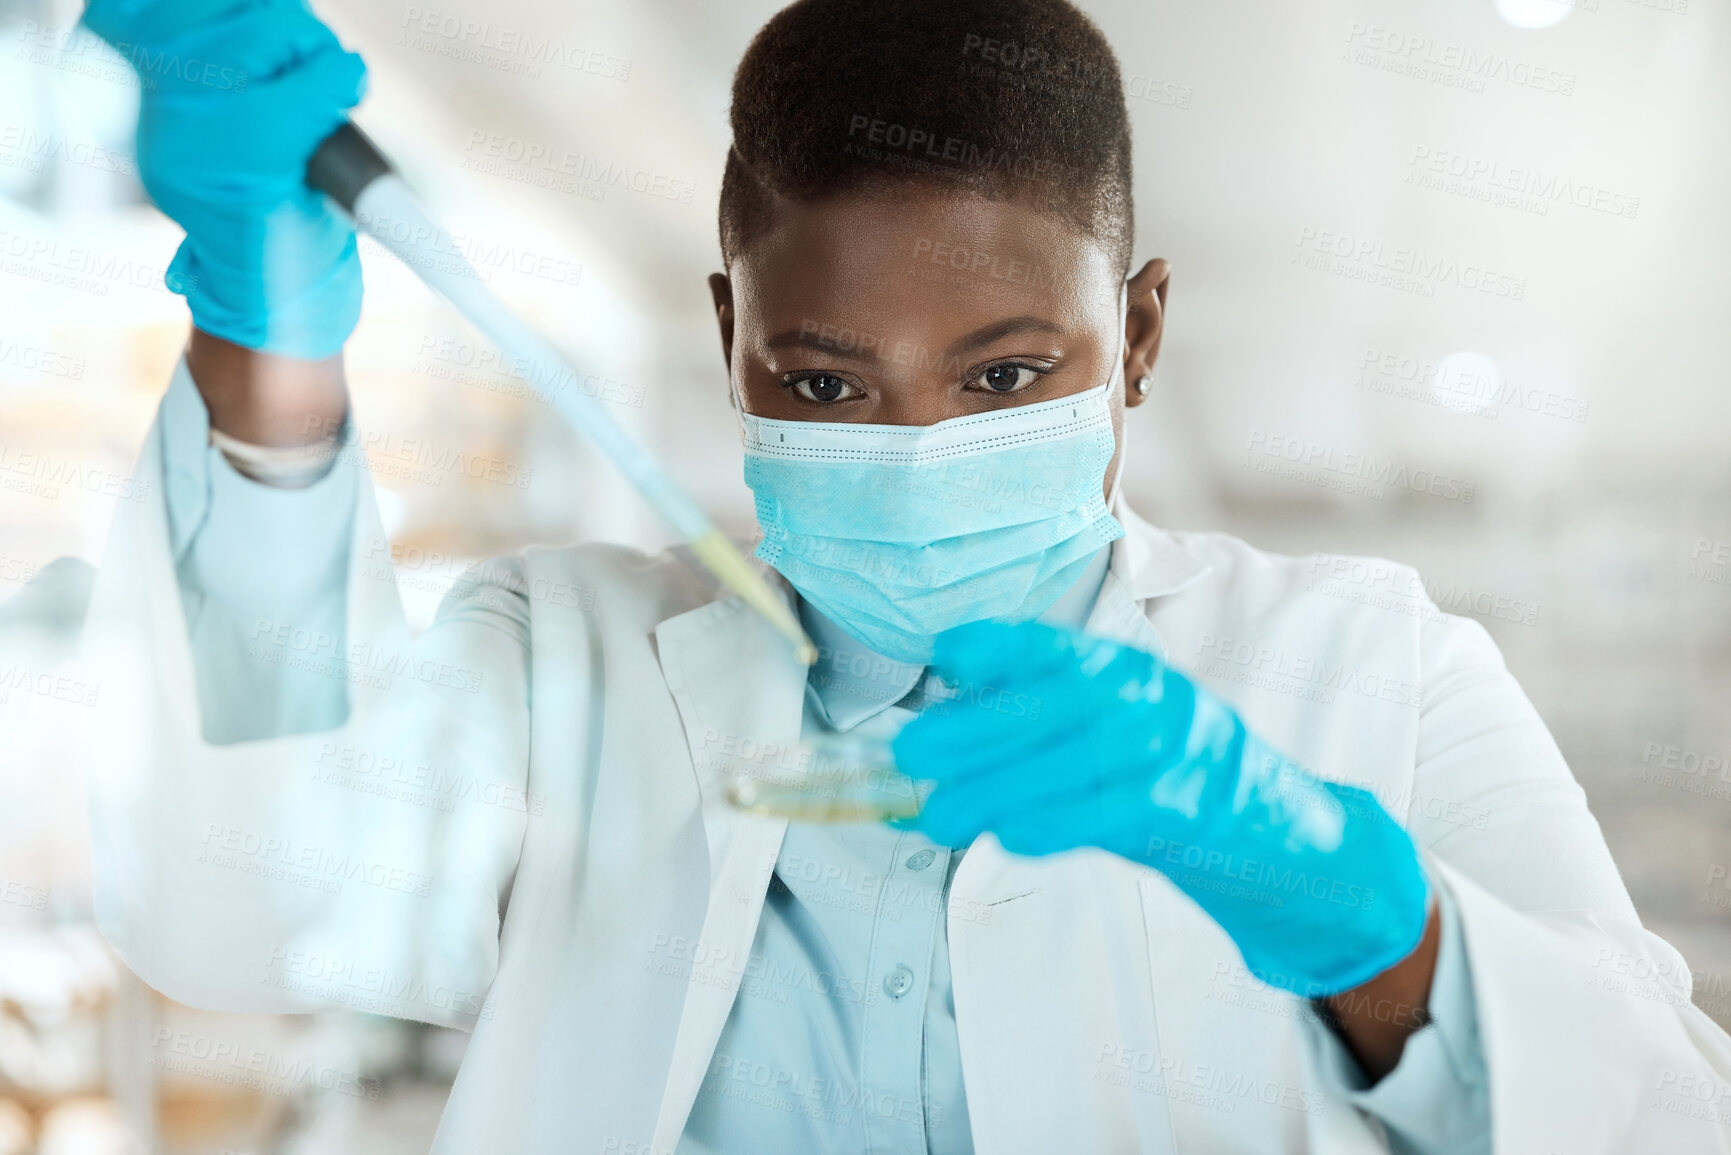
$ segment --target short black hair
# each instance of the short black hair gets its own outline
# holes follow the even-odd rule
[[[998,199],[1022,201],[1061,215],[1106,248],[1126,276],[1133,234],[1129,122],[1116,57],[1097,25],[1066,0],[798,0],[772,17],[753,39],[735,72],[730,117],[733,140],[723,175],[719,211],[722,256],[727,265],[768,225],[777,197],[807,204],[845,193],[909,185],[952,185]]]

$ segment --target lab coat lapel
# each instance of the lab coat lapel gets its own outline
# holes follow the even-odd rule
[[[723,794],[725,770],[747,760],[773,771],[793,766],[800,728],[806,669],[796,662],[786,641],[738,600],[730,596],[661,622],[655,632],[663,674],[680,715],[702,798],[702,823],[709,850],[709,896],[656,1126],[652,1149],[671,1151],[677,1143],[732,1005],[751,950],[765,894],[786,828],[786,821],[755,818],[731,808]]]

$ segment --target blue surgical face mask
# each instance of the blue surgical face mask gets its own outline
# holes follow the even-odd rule
[[[1081,574],[1100,547],[1124,535],[1102,497],[1106,471],[1115,450],[1109,403],[1122,378],[1122,348],[1108,383],[1086,392],[1050,401],[918,426],[789,421],[743,415],[746,483],[752,488],[764,537],[755,555],[782,573],[804,599],[866,646],[898,662],[929,663],[934,635],[954,626],[989,618],[1027,621],[1047,610]]]

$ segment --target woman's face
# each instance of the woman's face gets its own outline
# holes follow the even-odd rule
[[[1029,207],[946,190],[916,188],[778,208],[773,227],[752,240],[726,275],[710,277],[726,359],[745,412],[772,419],[919,425],[1062,397],[1095,388],[1110,379],[1119,349],[1119,282],[1106,249],[1062,219]],[[1136,380],[1151,373],[1159,343],[1167,277],[1166,262],[1152,261],[1128,281],[1124,390],[1113,391],[1113,426],[1121,452],[1123,406],[1141,403]],[[1117,455],[1105,473],[1107,485],[1117,472]]]

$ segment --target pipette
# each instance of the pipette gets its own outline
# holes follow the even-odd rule
[[[653,456],[591,397],[576,388],[559,387],[581,379],[562,353],[497,297],[462,256],[452,240],[376,146],[351,123],[347,122],[324,140],[308,162],[307,184],[329,196],[355,220],[357,226],[398,256],[432,290],[449,302],[495,344],[508,362],[529,366],[528,383],[615,465],[689,546],[694,556],[722,583],[794,644],[797,658],[809,666],[818,652],[793,612]]]

